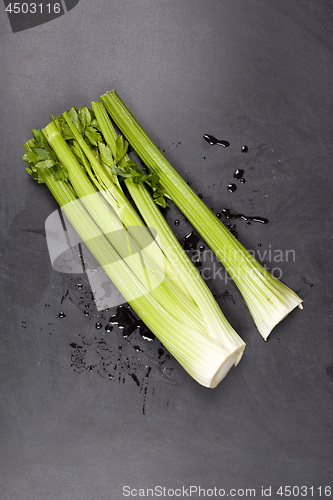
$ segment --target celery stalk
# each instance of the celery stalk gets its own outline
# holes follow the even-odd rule
[[[209,335],[223,341],[224,336],[228,335],[229,325],[204,281],[195,267],[183,249],[153,200],[147,189],[143,183],[134,183],[131,178],[126,178],[125,183],[134,202],[140,213],[148,226],[156,229],[159,239],[159,243],[167,259],[168,258],[176,276],[181,278],[186,289],[201,310]],[[105,140],[113,153],[115,152],[117,134],[101,102],[93,102],[92,107]],[[126,161],[126,157],[121,161]]]
[[[156,146],[114,90],[101,96],[101,100],[112,119],[151,172],[158,174],[161,184],[172,199],[213,250],[241,292],[256,325],[265,341],[274,327],[297,306],[302,307],[302,299],[295,294],[291,289],[271,275],[239,242],[227,229],[175,170]]]

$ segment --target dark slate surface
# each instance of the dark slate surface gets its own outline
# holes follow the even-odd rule
[[[260,488],[272,488],[271,498],[276,498],[279,486],[308,486],[290,498],[324,498],[324,487],[332,484],[332,404],[333,370],[332,333],[332,143],[333,11],[331,3],[323,0],[285,1],[185,0],[181,1],[81,1],[62,16],[41,25],[13,33],[3,4],[0,9],[1,57],[1,248],[0,493],[1,500],[117,500],[125,497],[124,485],[136,490],[128,498],[152,494],[146,488],[155,488],[155,498],[181,492],[184,498],[204,498],[194,487],[206,489],[206,496],[239,491],[235,498],[245,497],[247,489],[255,489],[256,498],[263,498]],[[57,115],[72,105],[88,104],[114,87],[171,161],[216,213],[224,209],[269,218],[269,224],[235,222],[239,240],[304,298],[304,311],[295,310],[274,330],[266,344],[260,337],[237,290],[213,266],[210,284],[226,316],[248,344],[242,361],[214,391],[196,384],[161,347],[157,340],[149,342],[136,333],[125,339],[117,326],[107,335],[103,330],[113,312],[96,312],[85,275],[60,274],[51,268],[44,233],[44,221],[57,206],[46,190],[33,182],[24,172],[23,143],[30,138],[31,128],[45,126],[52,112]],[[184,238],[192,229],[173,206],[167,214],[171,224],[178,218],[177,237]],[[232,194],[227,189],[236,168],[243,169],[246,181]],[[202,138],[207,133],[230,142],[230,148],[211,147]],[[242,145],[248,145],[248,153],[241,153]]]

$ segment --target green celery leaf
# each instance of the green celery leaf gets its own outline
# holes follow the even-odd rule
[[[147,182],[149,177],[148,175],[144,174],[141,173],[141,182]]]
[[[70,128],[66,122],[63,118],[62,118],[58,120],[58,121],[60,128],[60,130],[63,136],[66,141],[71,140],[75,138]]]
[[[28,151],[27,154],[26,152],[22,158],[22,159],[30,163],[34,164],[38,162],[39,160],[39,156],[32,151]]]
[[[150,178],[151,184],[151,186],[153,189],[156,188],[159,182],[159,178],[158,174],[154,174],[156,173],[152,174]]]
[[[84,131],[85,127],[90,125],[91,123],[91,114],[89,110],[85,105],[78,110],[78,115],[83,127],[83,129]]]
[[[32,132],[35,138],[36,146],[38,148],[49,149],[49,146],[47,141],[44,135],[41,130],[37,129],[32,129]]]
[[[86,116],[84,111],[83,108],[80,108],[77,112],[79,120],[80,121],[82,130],[85,130],[86,124]]]
[[[62,165],[59,163],[58,163],[55,168],[54,175],[55,180],[62,180],[60,181],[67,180],[68,178],[68,172],[66,168]]]
[[[37,173],[37,179],[36,179],[39,184],[41,184],[45,183],[44,179],[42,175],[42,171],[40,170],[38,170]]]
[[[165,199],[164,196],[160,196],[154,200],[157,205],[159,205],[164,208],[169,205],[167,204]]]
[[[84,129],[83,126],[83,125],[80,120],[77,112],[74,106],[72,106],[72,108],[67,112],[69,117],[73,124],[80,134],[82,134]]]
[[[97,146],[99,142],[101,142],[102,139],[100,133],[94,128],[90,126],[87,126],[85,130],[84,135],[93,146]]]
[[[138,184],[142,182],[142,176],[138,175],[135,175],[133,178],[133,182],[136,184]]]
[[[100,126],[98,122],[94,117],[89,125],[95,128],[101,132]],[[93,118],[94,114],[93,111],[91,111],[91,115]]]
[[[35,180],[38,180],[38,172],[34,170],[33,170],[30,168],[26,168],[27,173]]]
[[[128,148],[128,142],[123,140],[123,137],[120,135],[118,135],[116,139],[116,159],[118,163],[124,156],[127,152]]]
[[[135,164],[133,167],[133,170],[139,174],[143,174],[143,173],[142,169]]]
[[[32,148],[33,152],[38,156],[39,160],[43,161],[44,160],[53,160],[55,163],[57,160],[55,153],[50,149],[38,148],[37,148]]]
[[[134,161],[130,160],[127,160],[126,162],[126,166],[132,169],[132,170],[140,175],[144,174],[143,173],[141,168],[137,166],[137,165]]]
[[[133,168],[137,167],[136,163],[135,162],[131,160],[127,160],[126,162],[126,166]]]
[[[101,142],[99,142],[98,147],[99,147],[100,157],[102,162],[106,165],[110,167],[113,167],[114,165],[114,160],[110,149],[108,146]]]
[[[40,161],[37,164],[36,162],[36,167],[40,169],[50,168],[54,166],[55,164],[55,162],[53,160],[47,159],[48,160]]]
[[[125,178],[130,177],[132,176],[132,172],[126,173],[125,171],[118,167],[115,167],[115,173],[120,176]]]

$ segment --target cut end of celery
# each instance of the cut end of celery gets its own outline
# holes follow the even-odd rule
[[[227,374],[233,365],[237,365],[241,358],[243,354],[245,348],[245,344],[236,350],[229,356],[225,359],[221,365],[212,378],[210,383],[209,388],[215,388],[223,379]]]
[[[259,326],[257,325],[260,333],[266,342],[271,332],[278,323],[279,323],[293,310],[297,307],[303,310],[302,299],[296,296],[293,301],[292,301],[283,309],[279,310],[280,315],[277,319],[275,316]]]

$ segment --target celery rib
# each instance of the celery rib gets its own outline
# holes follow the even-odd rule
[[[228,334],[230,327],[208,288],[197,270],[184,251],[151,197],[146,187],[142,183],[136,184],[130,177],[124,181],[134,202],[145,221],[147,225],[157,230],[160,246],[170,261],[175,273],[182,281],[187,291],[192,297],[202,312],[209,335],[223,341],[225,335]],[[104,108],[101,102],[93,102],[92,106],[104,137],[111,150],[114,151],[116,142],[116,133]]]

